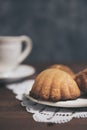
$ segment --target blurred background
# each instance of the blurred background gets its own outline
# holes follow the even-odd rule
[[[30,36],[33,42],[33,48],[31,53],[27,59],[25,60],[28,62],[39,62],[37,63],[43,62],[41,63],[50,62],[63,62],[68,63],[66,62],[72,63],[83,62],[87,62],[87,0],[0,0],[0,35],[6,36],[9,35],[14,36],[25,35],[23,34]]]

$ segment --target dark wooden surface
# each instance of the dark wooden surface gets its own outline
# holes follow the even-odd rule
[[[72,130],[76,129],[81,130],[87,130],[87,118],[76,119],[72,119],[70,122],[62,124],[55,124],[41,123],[35,122],[32,117],[32,114],[26,112],[25,108],[24,108],[20,105],[20,101],[15,99],[15,95],[9,90],[8,91],[5,87],[5,84],[1,82],[0,85],[0,130],[59,130],[57,129],[66,130]],[[87,65],[85,64],[79,64],[77,65],[70,65],[72,69],[76,72],[86,67]],[[46,68],[46,65],[36,65],[34,64],[35,68],[36,66],[37,72],[38,73],[45,68]]]

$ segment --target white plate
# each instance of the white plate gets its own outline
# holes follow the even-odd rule
[[[74,100],[60,101],[56,102],[52,102],[46,101],[38,100],[30,96],[28,95],[30,94],[25,94],[26,97],[30,100],[37,103],[50,106],[57,107],[63,107],[70,108],[83,107],[87,107],[87,96],[83,95],[83,96],[78,98]]]
[[[0,77],[0,79],[4,79],[8,80],[9,79],[15,79],[24,78],[31,75],[35,73],[35,71],[34,67],[27,65],[19,65],[15,70],[11,72],[4,75],[1,74]]]

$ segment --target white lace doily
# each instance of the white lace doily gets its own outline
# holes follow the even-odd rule
[[[26,111],[32,113],[33,115],[33,119],[38,122],[42,122],[57,123],[64,123],[69,121],[73,119],[71,118],[86,118],[87,116],[87,109],[86,107],[82,108],[68,108],[52,107],[39,104],[36,103],[31,101],[24,96],[24,94],[25,94],[27,90],[31,88],[33,83],[34,83],[34,80],[29,80],[19,83],[7,85],[7,88],[13,91],[14,94],[15,92],[16,96],[17,99],[22,101],[21,104],[22,106],[26,107]]]

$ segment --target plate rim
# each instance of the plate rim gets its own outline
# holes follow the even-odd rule
[[[26,98],[36,103],[49,106],[54,107],[61,107],[70,108],[74,108],[87,107],[87,103],[85,103],[82,101],[81,101],[80,105],[79,103],[80,101],[78,100],[83,100],[87,100],[87,99],[82,98],[80,97],[76,99],[72,100],[60,101],[56,102],[52,102],[46,101],[38,100],[32,97],[28,94],[24,94]],[[76,104],[73,104],[72,106],[72,104],[75,100]],[[28,92],[30,93],[30,89]],[[65,102],[65,106],[64,104]],[[71,105],[70,106],[70,104],[71,104]]]

